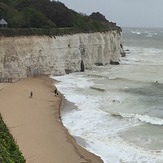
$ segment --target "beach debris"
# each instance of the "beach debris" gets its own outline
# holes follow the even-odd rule
[[[121,64],[117,61],[112,61],[111,59],[110,64],[113,65],[118,65]]]

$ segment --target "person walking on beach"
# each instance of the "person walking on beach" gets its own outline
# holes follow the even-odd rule
[[[58,93],[57,89],[54,90],[55,96],[59,94]]]
[[[55,96],[56,96],[60,95],[59,94],[57,89],[54,90]]]
[[[30,98],[34,97],[33,96],[33,92],[31,90],[30,94]]]

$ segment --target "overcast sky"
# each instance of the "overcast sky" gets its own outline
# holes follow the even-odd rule
[[[163,0],[58,0],[63,3],[67,6],[67,7],[76,11],[79,12],[89,15],[93,12],[97,12],[98,11],[104,15],[109,21],[116,22],[118,26],[125,27],[163,27]]]

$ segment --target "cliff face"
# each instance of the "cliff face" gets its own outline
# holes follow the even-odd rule
[[[54,37],[42,36],[15,37],[0,37],[0,77],[8,77],[19,78],[29,76],[31,75],[44,74],[61,75],[70,72],[81,71],[81,62],[83,62],[86,69],[91,69],[93,65],[99,63],[104,65],[110,63],[110,61],[118,61],[121,51],[121,46],[120,48],[121,40],[121,35],[116,31],[111,31],[104,33],[97,33],[81,34],[58,36]]]

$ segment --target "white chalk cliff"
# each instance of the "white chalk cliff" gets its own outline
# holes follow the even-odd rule
[[[7,77],[18,78],[25,77],[29,75],[45,74],[60,75],[70,72],[81,71],[81,62],[82,60],[86,69],[91,69],[95,63],[99,63],[104,65],[110,63],[110,61],[118,61],[121,51],[121,46],[120,48],[121,40],[121,34],[114,30],[103,33],[98,32],[96,33],[83,33],[71,35],[58,36],[54,37],[44,36],[32,36],[10,37],[0,37],[0,77]]]

